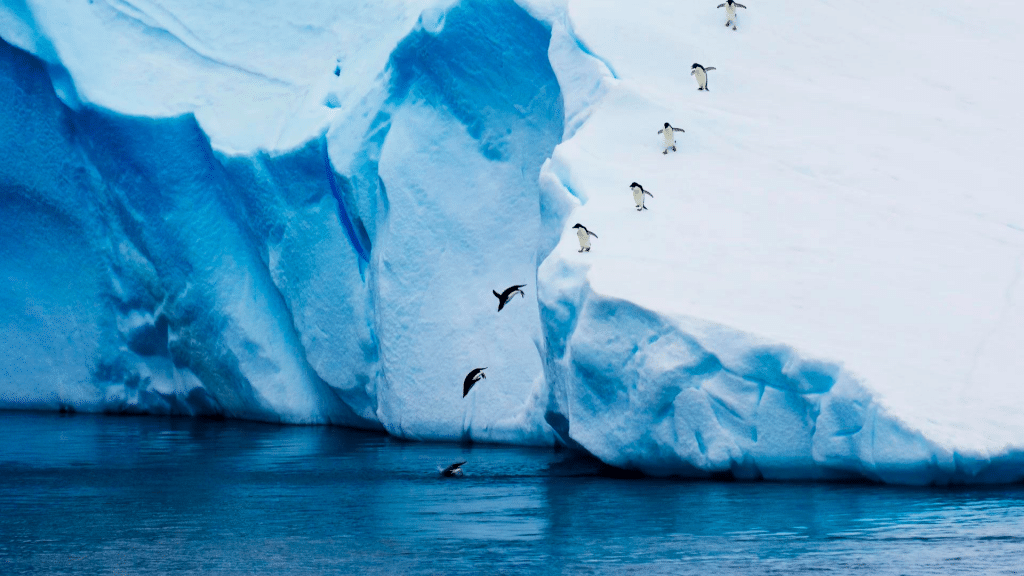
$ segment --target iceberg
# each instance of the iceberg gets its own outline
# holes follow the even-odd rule
[[[124,0],[66,4],[43,0],[18,0],[0,5],[0,220],[0,408],[214,416],[379,429],[404,438],[570,446],[610,464],[662,476],[832,480],[860,478],[903,485],[1024,481],[1024,361],[1015,344],[1024,340],[1024,209],[1013,189],[1023,169],[1014,156],[1024,124],[1014,84],[1001,73],[1019,50],[1024,8],[1007,5],[996,24],[951,0],[936,0],[929,12],[874,0],[853,5],[754,6],[741,14],[737,32],[724,27],[721,11],[691,3],[534,0],[409,0],[354,7],[316,0],[209,6],[187,0]],[[643,213],[634,209],[629,184],[635,180],[654,193]],[[716,68],[704,93],[688,74],[694,61]],[[657,132],[666,121],[684,129],[666,156]],[[492,292],[514,284],[527,287],[499,313]],[[591,252],[578,253],[576,221],[597,233]],[[488,377],[462,398],[463,376],[485,365]]]

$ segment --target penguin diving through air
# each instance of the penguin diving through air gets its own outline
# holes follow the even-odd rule
[[[714,67],[708,67],[706,68],[697,63],[694,63],[691,68],[691,75],[695,76],[699,86],[699,90],[709,90],[707,86],[707,71],[716,70]]]
[[[599,237],[594,233],[589,231],[582,224],[578,223],[572,227],[578,231],[576,232],[581,248],[578,252],[590,251],[591,247],[589,237],[592,236],[596,238]]]
[[[673,127],[666,121],[663,129],[658,131],[658,134],[663,134],[664,148],[663,154],[667,154],[668,150],[676,151],[674,132],[686,132],[682,129]]]
[[[653,195],[649,192],[643,189],[641,185],[634,181],[630,186],[636,206],[638,211],[646,210],[647,209],[644,203],[644,194],[653,198]]]
[[[724,6],[726,9],[727,22],[724,26],[729,27],[732,23],[732,29],[736,31],[736,20],[737,18],[736,7],[746,9],[744,5],[737,3],[732,0],[727,0],[726,2],[717,6],[717,8],[721,8]]]
[[[463,397],[465,398],[472,387],[480,380],[486,378],[483,372],[486,368],[475,368],[468,373],[464,380],[464,386]]]
[[[523,285],[514,285],[506,289],[500,294],[492,290],[493,294],[499,299],[498,310],[500,312],[509,300],[517,294],[521,295],[525,299],[525,293],[520,289],[526,286],[525,284]]]
[[[441,476],[447,478],[455,477],[459,477],[463,476],[463,472],[460,466],[465,465],[466,461],[462,461],[460,462],[454,463],[443,469],[438,468]]]

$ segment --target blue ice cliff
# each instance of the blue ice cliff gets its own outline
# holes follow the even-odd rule
[[[959,86],[942,75],[950,54],[905,47],[901,30],[876,30],[870,12],[890,5],[751,9],[736,33],[722,28],[715,9],[653,0],[619,3],[406,0],[383,7],[350,7],[324,1],[270,2],[257,13],[236,2],[205,8],[187,0],[14,1],[0,11],[0,408],[214,416],[379,429],[411,439],[491,441],[581,448],[612,465],[662,475],[784,479],[866,479],[897,483],[1015,482],[1024,479],[1024,363],[1014,344],[1024,338],[1024,209],[1002,183],[1021,171],[1008,152],[1024,118],[1005,111],[1014,99],[997,79],[998,61],[978,71],[975,87]],[[921,43],[980,34],[963,7],[942,0],[961,19],[916,15]],[[657,131],[666,120],[684,128],[676,152],[663,156]],[[526,295],[498,313],[492,291],[526,283]],[[632,209],[628,183],[636,179],[655,194],[642,214]],[[691,60],[717,67],[704,94],[687,74]],[[913,75],[871,68],[857,58],[913,63]],[[1016,53],[1019,41],[1009,28],[988,37],[1002,53]],[[577,252],[575,221],[598,233],[590,253]],[[489,377],[462,398],[462,377],[482,365]],[[890,75],[897,96],[871,89]],[[802,40],[778,31],[801,26],[810,31]],[[839,37],[804,22],[828,23]],[[951,117],[959,138],[944,138]]]

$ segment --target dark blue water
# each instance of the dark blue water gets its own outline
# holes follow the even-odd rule
[[[175,573],[266,574],[443,574],[447,573],[646,574],[1020,574],[1024,566],[1024,488],[914,489],[869,485],[730,483],[614,478],[592,460],[546,449],[411,443],[378,435],[325,427],[314,428],[178,419],[0,412],[0,574],[158,574]],[[458,459],[468,460],[464,479],[441,480],[435,469]]]

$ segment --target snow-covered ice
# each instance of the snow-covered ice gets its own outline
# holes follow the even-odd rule
[[[881,2],[745,5],[738,32],[727,28],[715,2],[643,0],[412,1],[357,5],[311,1],[209,5],[188,0],[18,0],[0,5],[0,155],[0,407],[199,414],[380,428],[404,437],[573,445],[615,465],[663,475],[804,478],[862,477],[896,483],[1001,482],[1024,479],[1024,357],[1016,349],[1024,339],[1024,207],[1019,192],[1024,114],[1020,111],[1023,7],[999,0],[994,11],[947,0],[915,5]],[[526,295],[496,314],[492,290],[526,282]],[[684,129],[667,157],[657,131],[667,122]],[[716,67],[703,93],[688,72],[693,62]],[[489,376],[462,399],[462,377],[484,365]],[[638,214],[628,185],[635,180],[655,195]],[[598,234],[589,253],[578,253],[576,221]]]

